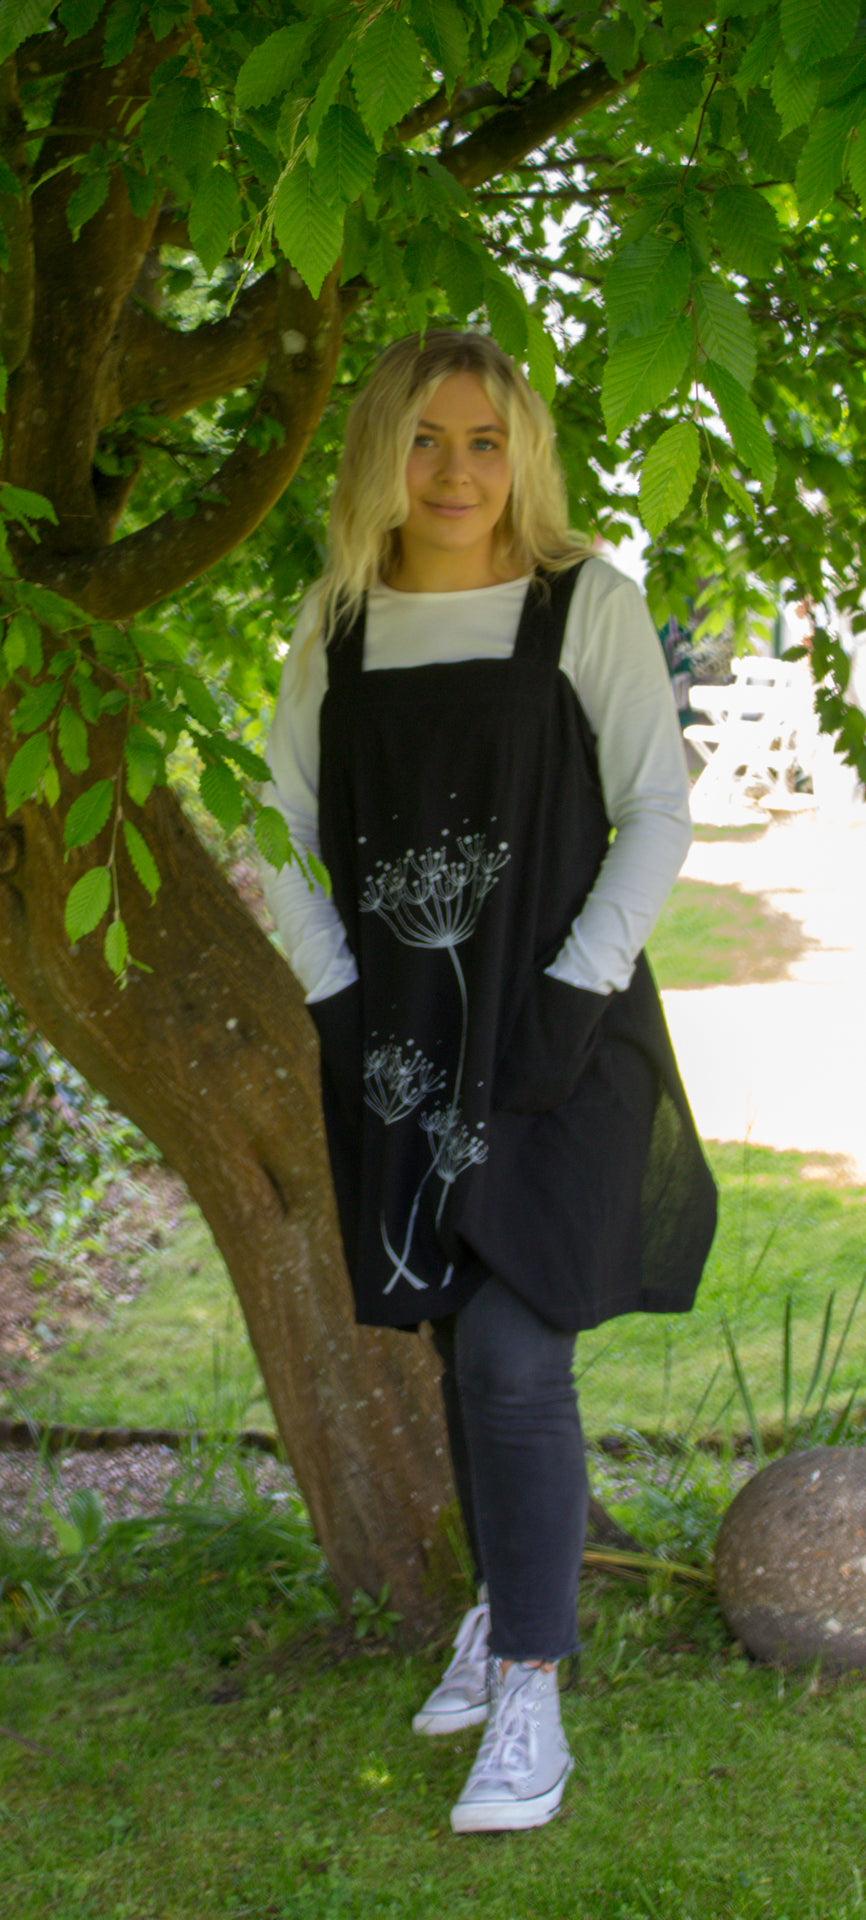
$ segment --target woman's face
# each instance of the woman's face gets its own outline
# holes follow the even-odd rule
[[[512,481],[507,429],[477,375],[461,371],[443,380],[423,409],[405,471],[410,510],[399,530],[403,573],[429,579],[432,586],[452,576],[457,584],[468,586],[492,584],[493,532],[508,502]]]

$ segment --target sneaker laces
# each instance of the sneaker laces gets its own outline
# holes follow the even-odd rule
[[[465,1614],[454,1643],[455,1654],[442,1677],[442,1686],[464,1666],[484,1669],[488,1656],[487,1647],[490,1619],[488,1602],[484,1601]]]
[[[487,1728],[472,1772],[473,1782],[494,1778],[521,1779],[530,1777],[536,1765],[538,1745],[536,1724],[528,1706],[518,1690],[501,1697]]]

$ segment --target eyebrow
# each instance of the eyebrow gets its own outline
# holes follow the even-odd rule
[[[482,433],[505,434],[508,430],[503,426],[490,423],[471,427],[468,432],[475,434]],[[434,431],[443,432],[447,430],[440,424],[422,418],[417,421],[417,427],[425,427]]]

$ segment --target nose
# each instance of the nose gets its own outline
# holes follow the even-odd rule
[[[459,443],[443,441],[440,451],[439,471],[441,478],[451,485],[456,485],[469,476],[465,451]]]

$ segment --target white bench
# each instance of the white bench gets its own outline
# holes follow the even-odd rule
[[[758,818],[769,809],[789,810],[814,803],[813,797],[795,793],[796,774],[810,772],[817,734],[809,661],[787,662],[764,656],[749,655],[731,661],[733,680],[724,686],[691,687],[690,706],[707,717],[684,728],[684,737],[706,762],[690,795],[694,820],[721,823]]]

